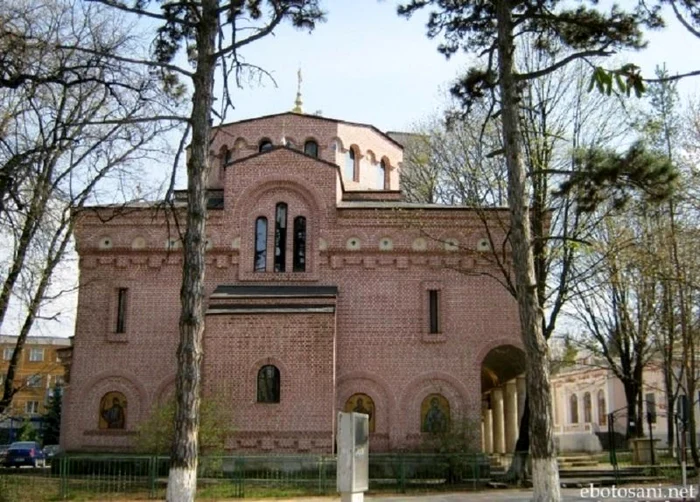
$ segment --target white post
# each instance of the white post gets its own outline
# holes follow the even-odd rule
[[[341,502],[364,502],[364,493],[368,488],[369,423],[369,418],[368,414],[338,412],[338,430],[337,439],[338,445],[337,468],[337,489],[341,496]]]

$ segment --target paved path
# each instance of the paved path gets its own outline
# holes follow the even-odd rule
[[[647,502],[682,502],[683,498],[670,497],[673,493],[668,486],[661,487],[657,485],[645,485],[631,486],[627,485],[615,490],[624,490],[621,492],[617,491],[613,493],[610,488],[606,488],[599,492],[592,493],[585,488],[569,489],[562,489],[562,502]],[[424,495],[397,495],[391,496],[371,495],[364,498],[369,502],[509,502],[527,502],[532,499],[532,490],[509,489],[511,490],[488,490],[476,492]],[[258,499],[254,501],[248,498],[248,502],[340,502],[340,497],[312,497],[308,498],[274,499]],[[653,492],[647,492],[652,496],[646,497],[637,497],[640,488],[662,490],[658,495]],[[693,486],[692,498],[684,499],[693,502],[697,493],[697,486]]]

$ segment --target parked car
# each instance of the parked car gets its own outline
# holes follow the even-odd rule
[[[17,442],[11,444],[4,460],[4,465],[10,467],[19,467],[23,465],[27,465],[35,467],[46,467],[46,456],[38,443],[33,441],[23,441]]]
[[[55,457],[63,453],[63,449],[58,445],[47,445],[43,447],[43,451],[46,457],[47,462],[50,463],[53,459]]]

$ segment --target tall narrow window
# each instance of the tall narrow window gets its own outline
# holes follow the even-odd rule
[[[570,424],[578,424],[579,420],[578,413],[578,399],[576,394],[572,394],[570,397]]]
[[[598,421],[599,425],[603,426],[607,425],[607,409],[605,395],[604,391],[602,389],[598,391],[597,399],[598,403]]]
[[[377,188],[381,190],[385,189],[386,164],[384,160],[381,160],[378,166],[377,181]]]
[[[280,403],[280,373],[278,368],[273,365],[266,365],[261,367],[258,373],[257,384],[257,402],[266,403]]]
[[[584,423],[588,423],[592,422],[592,402],[591,395],[589,392],[585,392],[583,400],[584,400]]]
[[[254,268],[254,272],[264,272],[266,269],[267,247],[267,218],[263,217],[258,217],[255,226],[255,245]]]
[[[285,272],[286,250],[286,239],[287,217],[287,203],[278,203],[276,207],[275,230],[275,245],[274,268],[274,272]]]
[[[439,319],[439,290],[429,290],[429,327],[430,333],[439,333],[440,326]]]
[[[318,157],[318,145],[315,141],[311,140],[309,140],[305,142],[304,149],[304,153],[311,156],[316,157]]]
[[[306,254],[306,218],[302,216],[299,216],[294,219],[293,266],[293,272],[305,272]]]
[[[128,288],[118,288],[117,308],[116,333],[125,333],[126,329],[126,316],[127,300]]]
[[[355,167],[356,157],[354,149],[350,148],[347,152],[346,157],[345,170],[344,174],[345,180],[349,181],[355,179]]]
[[[647,393],[645,397],[647,408],[647,415],[646,420],[651,423],[656,423],[656,416],[657,418],[656,409],[656,397],[654,393]]]

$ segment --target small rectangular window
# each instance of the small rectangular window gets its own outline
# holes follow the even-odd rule
[[[40,348],[31,348],[29,352],[29,361],[32,362],[42,362],[44,359],[44,349]]]
[[[27,401],[25,404],[25,410],[27,414],[37,414],[39,411],[39,402],[37,401]]]
[[[440,333],[439,306],[439,290],[429,290],[429,329],[430,333]]]
[[[126,329],[126,316],[127,300],[128,288],[118,288],[117,308],[116,333],[125,333]]]
[[[14,348],[4,348],[3,351],[3,359],[7,361],[11,360],[13,354]]]

